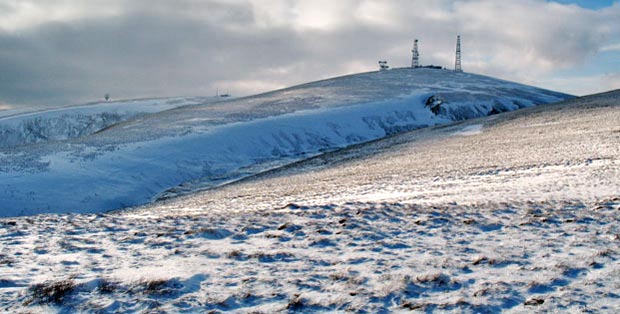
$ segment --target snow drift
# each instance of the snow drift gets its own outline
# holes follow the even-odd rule
[[[571,96],[473,74],[431,69],[397,69],[384,72],[373,72],[330,79],[250,97],[211,104],[195,104],[155,113],[136,116],[121,123],[106,125],[103,130],[71,133],[86,136],[59,136],[68,140],[52,142],[44,141],[34,144],[0,148],[0,198],[2,202],[1,216],[26,215],[47,212],[96,212],[147,203],[153,199],[220,184],[331,150],[384,137],[399,132],[558,101]],[[441,99],[435,111],[426,104],[430,98]],[[4,143],[20,142],[8,136]],[[51,126],[41,125],[42,133]]]

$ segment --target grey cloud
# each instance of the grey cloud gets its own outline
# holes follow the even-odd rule
[[[551,8],[545,1],[523,0],[509,3],[481,0],[459,1],[409,1],[401,0],[368,2],[380,7],[388,20],[378,24],[357,15],[367,1],[350,1],[350,14],[338,10],[338,25],[325,29],[308,29],[295,24],[294,19],[300,13],[292,9],[298,1],[286,0],[279,2],[284,9],[280,14],[285,23],[264,23],[256,12],[270,10],[269,3],[253,0],[213,1],[116,0],[96,3],[120,8],[119,14],[96,15],[94,4],[83,9],[89,13],[82,18],[46,22],[14,32],[0,31],[0,103],[32,103],[46,105],[64,105],[98,99],[107,91],[115,97],[131,97],[189,95],[210,95],[218,87],[239,95],[262,91],[271,86],[285,86],[355,71],[374,69],[378,59],[387,59],[393,67],[409,65],[411,44],[414,37],[421,38],[422,62],[449,66],[453,64],[455,35],[460,32],[464,38],[464,63],[466,70],[510,79],[525,80],[530,76],[580,64],[590,55],[606,45],[618,34],[620,5],[597,12],[577,8],[563,9]]]
[[[20,36],[0,34],[0,56],[1,81],[0,98],[10,103],[23,102],[50,102],[57,104],[65,100],[75,102],[99,97],[105,92],[126,96],[160,96],[182,94],[211,93],[211,82],[218,80],[230,80],[241,77],[250,72],[291,62],[298,58],[304,58],[303,51],[298,49],[296,35],[286,30],[271,30],[267,32],[256,32],[249,29],[243,32],[233,31],[212,22],[151,14],[147,15],[127,15],[112,19],[79,21],[75,23],[49,23]]]

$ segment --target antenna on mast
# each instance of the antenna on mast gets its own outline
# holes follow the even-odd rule
[[[419,56],[418,43],[418,39],[414,39],[414,44],[412,52],[412,61],[411,68],[418,68],[419,66]]]
[[[461,37],[462,36],[458,35],[457,36],[456,52],[455,69],[453,69],[457,72],[463,72],[462,68],[461,57]]]
[[[389,67],[387,63],[387,61],[378,61],[378,63],[380,67],[380,71],[385,71],[389,69]]]

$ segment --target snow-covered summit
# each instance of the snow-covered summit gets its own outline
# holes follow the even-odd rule
[[[408,130],[558,101],[571,96],[474,74],[432,69],[396,69],[389,71],[364,73],[325,80],[249,97],[214,103],[199,102],[154,113],[134,115],[93,132],[71,130],[76,136],[57,134],[54,142],[34,140],[17,146],[9,144],[19,142],[8,136],[0,147],[0,199],[3,205],[0,216],[26,215],[47,212],[89,212],[109,210],[146,203],[154,199],[223,183],[327,151]],[[37,124],[37,114],[33,113],[30,117],[41,134],[57,127],[59,123]],[[0,119],[0,128],[11,129],[11,122]]]

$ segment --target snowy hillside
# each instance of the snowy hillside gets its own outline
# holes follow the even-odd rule
[[[620,309],[620,218],[620,91],[415,131],[329,153],[209,191],[174,199],[133,210],[98,214],[54,214],[0,219],[0,307],[8,312],[165,313],[227,312],[242,313],[329,313],[340,312],[377,313],[405,312],[424,313],[617,313]]]
[[[58,125],[63,119],[35,119],[34,127],[39,134],[53,134],[53,138],[69,140],[10,147],[6,145],[0,151],[0,199],[4,200],[0,215],[7,216],[57,212],[96,212],[146,203],[156,198],[166,197],[227,182],[330,150],[376,139],[398,132],[557,101],[569,96],[487,77],[444,70],[418,69],[397,69],[389,71],[359,74],[311,83],[260,95],[212,104],[186,106],[138,117],[119,124],[112,124],[97,132],[86,123],[72,123],[81,127],[82,131]],[[8,132],[5,143],[39,142],[21,132]],[[1,123],[6,130],[24,130],[7,121]],[[48,129],[67,130],[64,136]]]
[[[206,98],[188,98],[141,99],[137,100],[104,102],[85,105],[60,108],[49,110],[0,116],[0,148],[5,148],[49,141],[56,141],[87,136],[100,131],[113,125],[152,113],[183,106],[200,104],[204,105],[222,100],[216,97]]]

